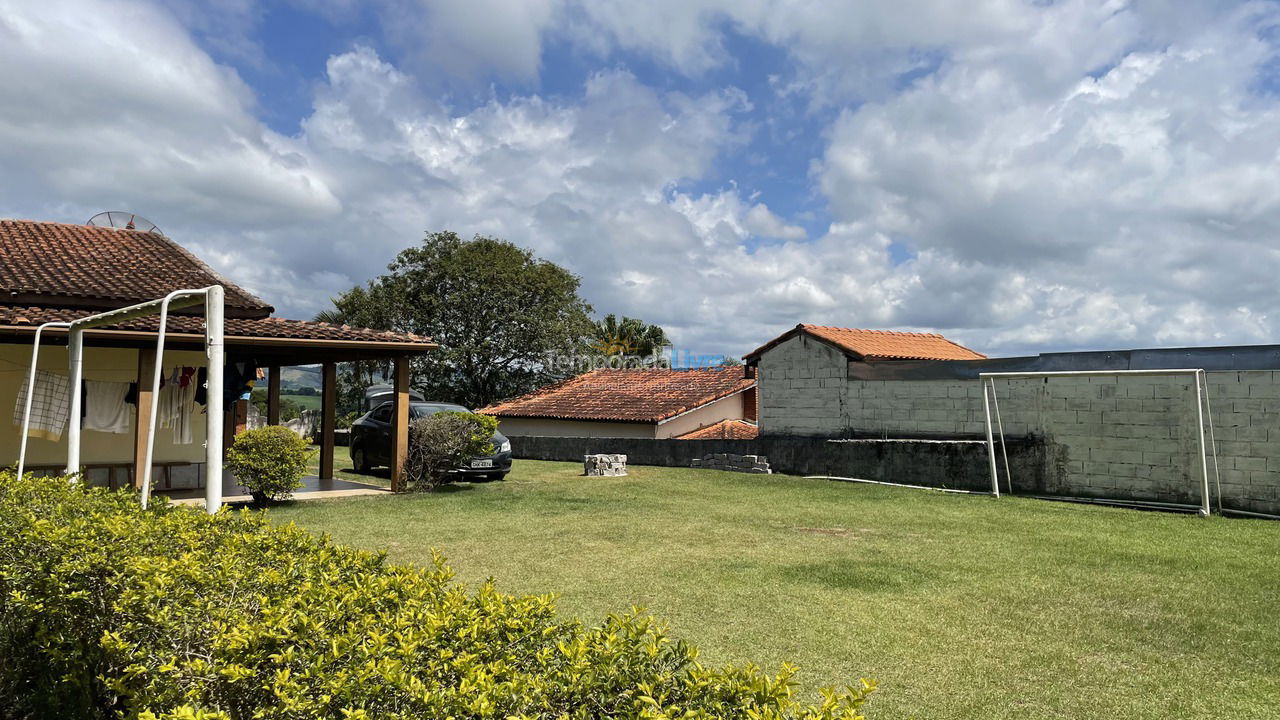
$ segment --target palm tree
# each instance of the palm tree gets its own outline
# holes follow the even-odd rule
[[[645,323],[638,319],[624,316],[619,320],[614,314],[608,314],[601,320],[594,322],[591,334],[587,340],[588,350],[593,353],[606,356],[621,355],[648,357],[655,355],[670,344],[665,332],[660,326]]]
[[[313,321],[327,323],[333,325],[341,325],[346,324],[346,318],[344,312],[335,308],[320,311],[314,316]]]

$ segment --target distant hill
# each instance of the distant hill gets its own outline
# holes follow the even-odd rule
[[[322,384],[321,370],[319,366],[295,366],[282,368],[281,373],[281,385],[297,387],[310,387],[319,390]]]

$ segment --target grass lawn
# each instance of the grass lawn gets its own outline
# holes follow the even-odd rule
[[[519,461],[506,482],[457,485],[433,494],[298,503],[271,511],[277,522],[291,521],[354,546],[387,549],[395,561],[425,563],[438,547],[468,584],[493,576],[505,592],[560,592],[560,611],[590,620],[638,604],[670,622],[672,633],[701,647],[707,662],[798,663],[806,688],[867,676],[882,683],[868,710],[872,719],[899,718],[1280,718],[1280,524],[1262,521],[1210,519],[1017,499],[967,496],[799,479],[671,468],[633,467],[628,478],[582,478],[578,464]]]
[[[303,410],[320,410],[322,402],[322,397],[318,395],[305,395],[281,394],[281,398],[291,400],[298,404]]]

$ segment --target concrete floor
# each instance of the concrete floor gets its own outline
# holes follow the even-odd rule
[[[389,489],[340,479],[322,480],[315,475],[302,478],[303,486],[293,492],[293,500],[310,500],[357,496],[390,494]],[[189,489],[157,490],[154,494],[167,496],[174,504],[203,504],[205,489]],[[249,491],[240,485],[229,475],[223,481],[223,503],[246,503],[252,500]]]

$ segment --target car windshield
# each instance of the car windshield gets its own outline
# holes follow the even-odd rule
[[[410,409],[411,417],[415,419],[426,417],[441,412],[456,412],[469,413],[470,411],[462,406],[442,403],[438,404],[420,404],[416,403],[411,405]]]

